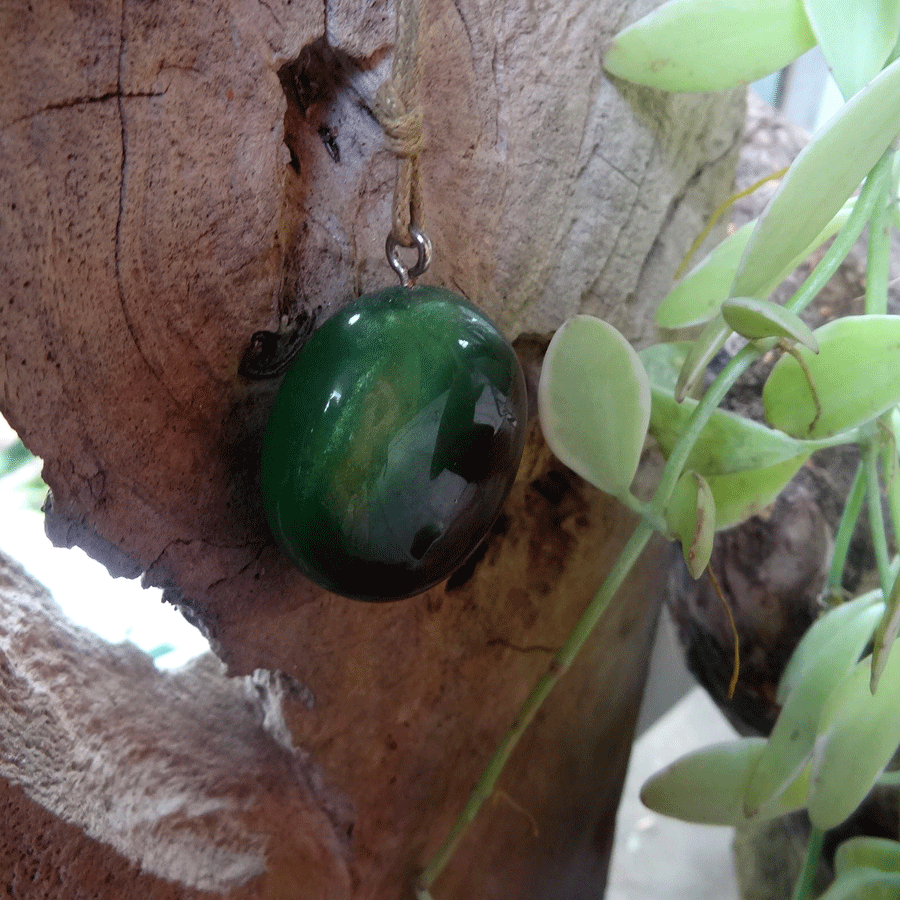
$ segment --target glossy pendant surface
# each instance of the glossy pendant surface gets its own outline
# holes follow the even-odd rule
[[[390,288],[365,296],[333,316],[314,333],[292,364],[277,395],[265,435],[262,458],[262,498],[273,534],[292,561],[313,581],[332,592],[363,600],[389,600],[420,593],[451,575],[489,531],[514,480],[523,450],[527,412],[526,391],[522,370],[510,344],[483,313],[459,295],[438,287]]]

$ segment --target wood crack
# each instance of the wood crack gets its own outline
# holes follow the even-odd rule
[[[132,340],[143,358],[139,340],[127,309],[121,261],[122,237],[122,230],[126,198],[127,142],[123,93],[123,67],[126,44],[125,31],[126,0],[122,0],[120,23],[120,36],[117,69],[117,89],[115,93],[120,123],[120,146],[119,199],[115,230],[114,263],[118,297],[126,327]]]
[[[265,2],[265,0],[259,0],[260,6],[267,10],[270,15],[277,25],[284,31],[284,26],[272,8],[269,3]]]
[[[127,0],[122,0],[120,23],[119,48],[117,68],[117,89],[113,96],[116,99],[120,124],[120,148],[121,156],[119,176],[119,201],[115,229],[114,264],[118,298],[126,328],[135,346],[140,357],[155,376],[168,396],[177,408],[182,405],[172,393],[162,376],[162,370],[149,359],[144,352],[136,329],[128,310],[125,287],[122,272],[122,234],[126,200],[126,185],[128,158],[128,145],[125,112],[125,101],[130,93],[124,90],[123,79],[124,61],[127,44],[125,33]]]
[[[595,146],[585,162],[580,168],[576,176],[575,182],[577,183],[583,176],[595,154],[606,165],[625,180],[636,188],[640,188],[640,184],[630,175],[613,163],[600,152],[599,145],[599,141]]]
[[[627,214],[623,216],[619,222],[615,238],[597,276],[586,292],[582,296],[582,302],[585,295],[595,293],[599,285],[605,280],[610,263],[619,257],[619,249],[620,243],[632,224],[635,211],[642,199],[643,187],[652,166],[652,158],[648,156],[641,177],[640,182],[636,184],[629,178],[629,182],[635,185],[636,190],[630,204]]]
[[[246,546],[257,546],[258,548],[252,559],[243,565],[237,572],[225,576],[214,581],[207,586],[207,591],[211,591],[242,576],[252,568],[258,565],[260,560],[268,545],[264,542],[250,543]]]
[[[473,61],[477,58],[475,45],[470,27],[459,0],[453,0],[453,4],[456,12],[465,32],[470,49],[471,57]],[[474,69],[474,61],[473,66]]]
[[[541,653],[553,655],[557,652],[558,648],[547,645],[537,644],[522,645],[511,642],[503,638],[492,638],[487,643],[488,647],[499,646],[522,654]]]
[[[121,249],[122,225],[124,212],[127,152],[124,104],[122,98],[122,74],[125,49],[125,0],[122,0],[120,20],[120,37],[117,64],[117,85],[116,98],[120,124],[120,148],[119,201],[115,229],[114,263],[118,295],[125,322],[133,341],[139,345],[126,309],[124,287],[121,269]]]
[[[206,590],[210,590],[214,587],[240,576],[257,564],[268,545],[267,541],[259,540],[249,541],[236,544],[220,543],[199,538],[174,538],[166,543],[162,549],[152,561],[144,568],[142,578],[142,587],[170,587],[175,585],[167,580],[160,582],[158,576],[165,557],[177,548],[190,548],[199,545],[204,548],[214,551],[234,551],[256,549],[253,558],[246,563],[236,572],[218,579],[207,586]]]
[[[46,113],[60,110],[71,109],[89,105],[106,103],[114,99],[121,104],[122,99],[145,98],[154,98],[164,96],[167,91],[152,91],[123,93],[119,89],[99,95],[87,95],[69,98],[51,103],[45,106],[22,115],[3,125],[4,130],[12,126],[37,117]]]
[[[742,137],[742,133],[739,129],[732,137],[725,149],[716,157],[705,160],[699,165],[685,182],[683,186],[671,200],[667,208],[659,228],[658,233],[646,256],[639,275],[638,284],[643,275],[649,260],[653,258],[658,246],[668,231],[681,205],[709,170],[720,164],[739,147]]]

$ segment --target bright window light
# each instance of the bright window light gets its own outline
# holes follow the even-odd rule
[[[112,578],[104,567],[77,548],[67,549],[54,547],[44,533],[43,514],[34,509],[41,463],[32,457],[19,464],[18,439],[14,431],[0,418],[0,455],[13,455],[16,466],[10,470],[9,464],[0,471],[0,550],[18,562],[37,580],[46,586],[64,612],[73,622],[94,632],[110,643],[129,641],[152,657],[159,668],[174,669],[209,650],[208,642],[175,608],[162,602],[160,589],[143,589],[138,581]]]

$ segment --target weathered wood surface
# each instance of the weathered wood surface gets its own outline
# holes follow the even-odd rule
[[[322,781],[337,838],[353,825],[349,864],[355,897],[397,897],[450,823],[499,735],[598,584],[631,526],[620,509],[553,463],[534,425],[517,486],[485,550],[457,580],[413,601],[371,608],[322,594],[288,566],[270,540],[257,496],[256,471],[261,430],[277,381],[250,382],[238,370],[254,333],[290,319],[304,334],[351,296],[392,280],[383,258],[395,164],[367,107],[391,63],[392,4],[295,0],[149,4],[6,0],[2,6],[0,125],[0,409],[40,457],[54,496],[47,527],[55,542],[82,545],[114,571],[169,588],[168,596],[204,627],[233,675],[268,669],[269,724],[302,750]],[[610,83],[601,72],[602,49],[611,34],[652,5],[614,0],[536,4],[430,0],[423,28],[426,222],[438,256],[426,280],[456,288],[481,304],[511,337],[548,334],[574,311],[600,313],[637,341],[651,337],[650,314],[687,245],[730,184],[741,127],[741,96],[669,97]],[[592,897],[602,876],[656,609],[654,563],[637,574],[589,650],[524,742],[503,789],[537,819],[541,835],[531,843],[529,818],[502,800],[489,808],[441,886],[440,897]]]
[[[257,898],[336,900],[350,893],[346,846],[324,810],[300,753],[283,747],[263,728],[264,704],[252,678],[229,679],[211,654],[176,674],[156,672],[150,659],[130,644],[113,646],[68,622],[48,594],[6,557],[0,553],[0,876],[10,898],[85,899],[202,900],[226,894],[233,900]]]

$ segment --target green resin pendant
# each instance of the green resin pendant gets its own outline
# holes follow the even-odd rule
[[[367,601],[391,600],[419,593],[448,577],[468,556],[489,531],[513,482],[523,452],[527,411],[524,377],[512,346],[480,311],[461,296],[437,287],[395,287],[369,294],[340,311],[315,332],[293,362],[276,398],[265,436],[262,457],[262,495],[272,532],[289,557],[313,581],[336,594]]]

